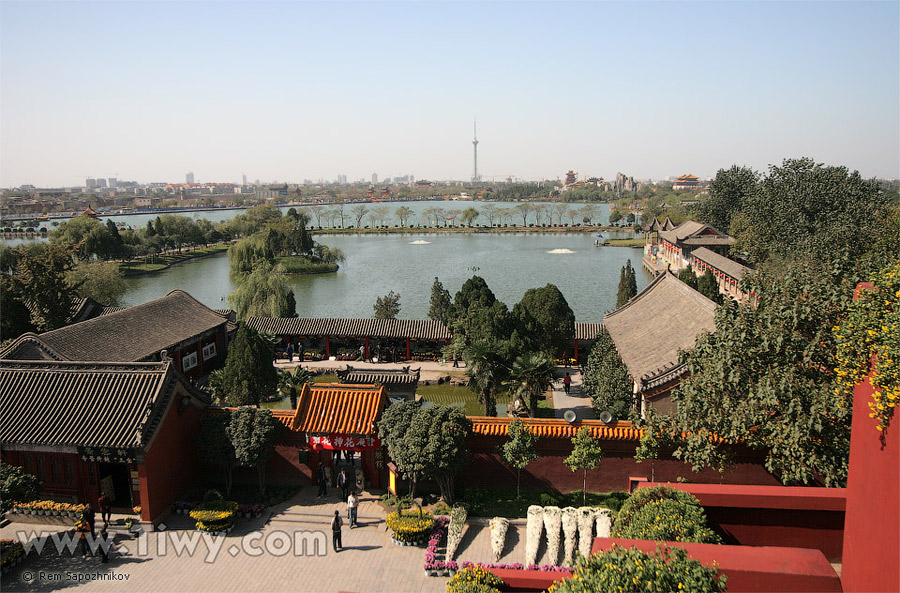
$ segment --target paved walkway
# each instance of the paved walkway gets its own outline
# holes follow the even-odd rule
[[[574,410],[578,420],[595,418],[590,398],[583,393],[583,381],[581,371],[575,368],[566,368],[560,367],[556,373],[570,372],[572,380],[569,394],[565,394],[561,378],[554,383],[552,393],[555,417],[562,418],[566,410]]]

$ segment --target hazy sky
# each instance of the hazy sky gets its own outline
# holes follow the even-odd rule
[[[479,169],[484,178],[556,179],[568,171],[611,178],[619,171],[643,180],[692,173],[705,177],[736,163],[762,170],[787,158],[805,156],[858,170],[866,177],[900,178],[900,2],[453,2],[20,2],[0,1],[0,187],[83,185],[85,177],[114,177],[126,180],[183,182],[186,171],[194,171],[197,182],[255,180],[294,181],[412,174],[421,179],[468,179],[472,174],[472,123],[478,117]]]

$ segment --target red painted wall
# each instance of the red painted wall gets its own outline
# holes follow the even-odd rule
[[[198,432],[202,411],[191,405],[187,406],[181,415],[178,414],[179,400],[182,394],[181,389],[176,389],[169,409],[148,452],[144,456],[144,463],[138,466],[140,482],[141,516],[142,521],[157,522],[181,493],[188,489],[198,475],[199,463],[196,452],[195,439]]]
[[[900,468],[900,414],[895,414],[892,424],[882,433],[876,430],[876,421],[869,417],[868,403],[872,400],[873,389],[867,379],[854,390],[853,414],[847,491],[846,524],[843,546],[842,582],[845,591],[900,591]]]
[[[710,469],[694,473],[689,465],[674,459],[659,459],[637,463],[633,458],[637,443],[618,441],[603,442],[604,458],[599,468],[587,472],[587,490],[596,492],[629,491],[630,476],[643,476],[650,480],[675,482],[680,476],[692,482],[776,485],[778,481],[759,464],[748,456],[739,457],[735,466],[722,474]],[[573,472],[562,463],[571,452],[571,440],[566,438],[555,439],[541,438],[536,448],[541,457],[528,465],[521,473],[522,489],[537,490],[556,489],[564,493],[582,489],[582,471]],[[460,474],[459,484],[483,488],[516,488],[516,472],[503,463],[496,452],[498,447],[506,441],[506,437],[491,437],[473,436],[467,440],[472,461]]]
[[[688,492],[697,497],[705,510],[710,524],[724,539],[724,543],[754,546],[775,546],[819,549],[832,562],[840,562],[843,547],[846,488],[823,488],[670,483],[665,485]],[[658,483],[645,483],[638,487],[662,485]]]

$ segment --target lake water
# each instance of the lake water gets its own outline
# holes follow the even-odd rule
[[[637,272],[638,290],[642,289],[651,279],[640,265],[641,249],[593,247],[595,237],[589,233],[444,234],[424,233],[411,235],[316,235],[317,241],[343,250],[347,259],[336,273],[289,278],[301,317],[363,318],[372,316],[375,300],[392,290],[401,296],[400,319],[425,319],[427,314],[433,280],[437,276],[453,296],[468,278],[476,274],[483,277],[499,299],[511,307],[521,299],[526,290],[552,283],[560,289],[580,322],[598,322],[604,312],[614,308],[620,270],[629,258]],[[183,289],[211,308],[228,308],[227,296],[235,289],[229,278],[227,257],[223,254],[176,265],[162,272],[128,280],[128,291],[121,300],[123,305],[135,305],[163,296],[175,288]],[[422,223],[422,213],[429,208],[461,210],[471,206],[482,211],[487,202],[424,201],[416,202],[367,204],[368,208],[386,207],[391,216],[402,205],[414,211],[412,223]],[[240,214],[240,210],[184,213],[195,219],[226,220]],[[113,216],[113,220],[137,227],[143,226],[157,215]],[[598,204],[597,221],[607,222],[609,209],[608,204]],[[489,203],[498,208],[514,208],[517,203]],[[579,210],[582,204],[568,204],[569,209]],[[623,232],[607,236],[631,236]],[[352,204],[344,208],[349,215]],[[521,217],[508,222],[521,222]],[[488,223],[480,217],[476,222]],[[6,244],[20,243],[14,239]]]

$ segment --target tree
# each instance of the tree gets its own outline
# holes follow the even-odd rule
[[[508,432],[509,440],[502,445],[500,452],[503,461],[517,470],[517,501],[520,497],[520,471],[531,462],[539,458],[535,448],[538,437],[526,427],[521,419],[515,418],[508,424]]]
[[[732,220],[740,212],[744,203],[755,191],[760,179],[759,173],[748,167],[734,165],[728,169],[720,169],[710,184],[706,197],[702,199],[696,210],[696,216],[699,221],[709,224],[724,233],[729,232]]]
[[[410,218],[413,214],[413,211],[409,208],[405,206],[401,206],[394,212],[399,221],[400,227],[406,227]]]
[[[480,341],[470,345],[464,351],[464,356],[466,363],[466,373],[469,379],[469,389],[478,395],[480,401],[484,406],[485,416],[497,416],[496,395],[505,378],[504,361],[501,352],[494,343],[487,341]]]
[[[374,307],[374,315],[376,319],[395,319],[400,310],[400,295],[391,291],[383,297],[377,297]]]
[[[71,251],[57,244],[51,243],[38,250],[20,249],[15,273],[11,278],[12,288],[24,303],[27,298],[31,315],[31,321],[36,329],[43,332],[59,328],[68,322],[72,308],[77,298],[76,292],[78,288],[67,281],[67,276],[74,266]]]
[[[593,407],[597,414],[607,410],[616,418],[626,418],[633,408],[633,394],[632,381],[626,367],[619,356],[609,332],[605,327],[601,327],[583,369],[583,392],[591,398]]]
[[[368,207],[364,204],[357,204],[351,208],[352,213],[356,218],[356,225],[357,227],[361,226],[362,218],[369,212]]]
[[[128,289],[118,263],[80,262],[66,275],[67,282],[73,286],[77,286],[77,296],[85,298],[90,298],[104,306],[117,306],[120,298]]]
[[[622,267],[619,282],[617,296],[616,309],[622,306],[637,294],[636,277],[635,271],[632,267],[630,258],[628,259],[626,265]]]
[[[450,294],[443,286],[436,276],[431,290],[430,305],[428,316],[432,321],[440,321],[447,324],[449,311],[452,304]]]
[[[197,452],[200,459],[203,463],[223,469],[226,495],[230,494],[233,481],[233,470],[238,464],[235,452],[234,446],[228,433],[227,428],[231,420],[231,413],[227,411],[223,413],[205,413],[201,419],[200,429],[196,439]]]
[[[522,217],[522,227],[527,226],[527,219],[530,214],[535,210],[535,205],[528,203],[522,203],[515,208]]]
[[[231,417],[226,429],[234,450],[235,457],[239,465],[247,467],[253,467],[257,469],[259,478],[260,496],[265,495],[265,470],[268,460],[275,451],[275,441],[280,424],[273,416],[270,410],[250,407],[241,407],[231,413]]]
[[[698,279],[695,273],[691,267],[685,267],[679,271],[677,278],[695,290],[699,289],[698,288]]]
[[[714,302],[721,304],[724,300],[722,295],[719,290],[718,283],[711,269],[707,269],[703,275],[697,280],[697,290],[702,294]]]
[[[721,468],[730,465],[734,442],[764,454],[766,469],[787,484],[823,483],[827,486],[839,486],[846,480],[849,447],[851,403],[846,393],[837,388],[836,332],[832,332],[846,313],[856,279],[844,272],[842,263],[794,263],[788,270],[752,272],[744,280],[744,288],[758,298],[738,304],[728,300],[715,314],[716,332],[700,335],[694,348],[682,356],[690,375],[672,395],[677,407],[673,416],[648,419],[646,430],[656,442],[675,445],[674,455],[698,469],[708,466]]]
[[[478,218],[479,214],[478,210],[472,207],[470,207],[463,210],[460,217],[461,222],[467,226],[471,226],[477,218]]]
[[[588,427],[582,426],[578,431],[572,440],[573,448],[572,452],[563,462],[573,473],[579,469],[583,470],[583,504],[586,504],[586,473],[588,469],[596,469],[602,461],[603,453],[600,440],[594,437]]]
[[[497,214],[498,207],[493,204],[488,204],[483,206],[481,210],[485,217],[487,217],[489,226],[494,226],[494,220]]]
[[[418,453],[425,474],[437,482],[445,502],[452,505],[455,501],[453,483],[456,472],[464,466],[468,459],[466,439],[473,425],[461,409],[447,405],[436,405],[426,408],[419,408],[413,415],[408,432],[403,437],[404,446]]]
[[[24,333],[36,330],[31,321],[31,314],[24,302],[21,295],[17,293],[9,276],[3,274],[0,278],[0,316],[0,341],[16,338]]]
[[[785,159],[782,166],[770,166],[768,174],[743,201],[741,214],[742,220],[733,250],[748,253],[753,260],[761,263],[773,255],[791,256],[800,253],[808,254],[811,258],[828,260],[833,253],[844,253],[852,259],[860,258],[880,234],[880,227],[890,207],[890,195],[874,180],[864,180],[857,171],[850,173],[846,167],[825,166],[808,158]]]
[[[286,280],[284,269],[280,264],[275,265],[261,260],[254,267],[249,275],[244,276],[233,293],[229,295],[228,302],[235,310],[239,319],[247,319],[252,316],[267,317],[296,317],[296,301],[292,290]]]
[[[418,478],[425,468],[418,456],[420,451],[407,448],[404,438],[410,429],[413,417],[420,408],[420,402],[414,401],[408,401],[397,403],[393,403],[387,407],[377,425],[378,436],[387,448],[388,456],[395,463],[400,474],[407,478],[410,482],[410,497],[414,498]]]
[[[517,357],[514,361],[509,372],[509,377],[506,383],[515,400],[525,405],[530,416],[534,417],[537,412],[538,400],[550,386],[553,380],[553,374],[556,366],[553,360],[544,352],[530,352]]]
[[[512,313],[526,339],[530,340],[533,346],[554,357],[563,357],[574,340],[574,314],[560,290],[552,283],[540,288],[527,290],[519,303],[514,306]]]
[[[231,405],[258,405],[263,398],[276,392],[278,381],[276,369],[272,364],[272,348],[256,331],[241,323],[232,342],[229,346],[222,381],[222,388],[226,394],[226,401]]]
[[[7,512],[14,502],[29,502],[38,498],[40,491],[40,483],[36,477],[24,471],[21,467],[10,465],[0,460],[0,512]]]

